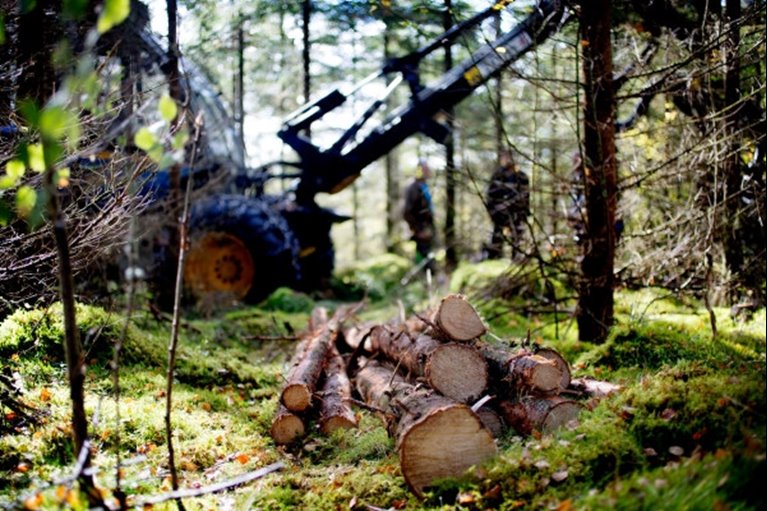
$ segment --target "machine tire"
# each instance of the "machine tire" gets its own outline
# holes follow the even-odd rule
[[[189,230],[189,255],[185,269],[185,281],[188,289],[199,299],[202,294],[219,292],[232,294],[234,298],[251,303],[258,303],[279,286],[291,286],[300,280],[300,270],[297,262],[298,244],[285,219],[266,200],[238,195],[217,195],[207,198],[194,205],[190,213]],[[214,275],[214,288],[210,289],[210,275]],[[229,283],[233,283],[230,290],[226,287]],[[252,268],[248,269],[248,262],[252,263]],[[213,251],[208,246],[216,246]],[[201,243],[209,244],[201,247]]]

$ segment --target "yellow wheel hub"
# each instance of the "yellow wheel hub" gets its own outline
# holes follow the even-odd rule
[[[193,242],[189,250],[184,270],[184,279],[186,284],[197,297],[212,293],[228,294],[238,299],[244,298],[247,294],[251,287],[255,273],[255,266],[250,252],[240,239],[232,235],[221,232],[208,232]]]

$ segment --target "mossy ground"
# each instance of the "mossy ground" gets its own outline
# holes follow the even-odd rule
[[[312,308],[318,304],[332,308],[341,303],[280,290],[260,307],[243,307],[212,318],[187,318],[182,329],[173,398],[176,456],[183,487],[207,486],[282,459],[288,468],[228,492],[185,500],[186,509],[369,509],[369,505],[385,509],[692,509],[765,509],[765,497],[759,486],[765,475],[765,313],[762,309],[748,322],[733,322],[725,309],[716,309],[719,337],[712,339],[708,314],[699,302],[666,295],[657,289],[616,293],[617,324],[608,342],[600,346],[579,342],[567,308],[531,314],[529,304],[541,302],[546,286],[528,278],[520,297],[499,299],[487,295],[487,285],[507,270],[485,264],[461,269],[452,279],[450,290],[466,293],[488,321],[492,335],[509,341],[523,337],[559,349],[572,364],[574,375],[590,375],[623,385],[623,391],[584,410],[577,426],[548,435],[522,438],[510,433],[499,440],[500,455],[483,467],[481,479],[444,481],[424,500],[415,499],[404,484],[392,441],[375,415],[360,409],[360,428],[325,438],[313,428],[301,444],[287,448],[275,446],[268,433],[284,370]],[[122,458],[122,485],[135,501],[170,489],[164,429],[165,365],[170,325],[142,312],[133,316],[125,342],[120,373],[119,426],[109,361],[125,320],[123,315],[81,305],[77,314],[89,360],[86,387],[98,482],[105,489],[114,488],[116,456]],[[1,374],[23,380],[22,401],[39,411],[36,425],[23,422],[6,407],[0,420],[0,505],[7,508],[84,509],[84,499],[57,482],[68,478],[73,466],[69,419],[70,404],[61,349],[61,312],[55,306],[47,310],[19,311],[0,325]],[[428,290],[420,280],[403,289],[397,284],[408,265],[386,259],[342,274],[336,287],[349,299],[368,298],[362,319],[389,320],[402,308],[419,310],[429,304]],[[566,286],[556,282],[555,295],[566,296]],[[175,509],[175,504],[165,502],[153,509]],[[430,290],[437,299],[445,290]]]

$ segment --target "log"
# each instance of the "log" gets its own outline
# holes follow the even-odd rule
[[[356,375],[356,388],[367,404],[382,410],[387,423],[389,433],[395,438],[402,473],[410,489],[419,497],[423,497],[424,490],[440,479],[463,476],[470,467],[479,465],[497,453],[497,447],[490,432],[484,427],[476,414],[468,407],[424,388],[419,388],[407,383],[391,369],[370,360]]]
[[[336,331],[326,324],[311,334],[304,344],[300,345],[293,360],[281,394],[281,401],[291,412],[302,412],[311,407],[313,395],[324,366],[328,351],[335,341]]]
[[[487,365],[482,355],[475,347],[454,342],[443,343],[425,334],[413,336],[403,331],[393,331],[388,327],[378,325],[370,331],[370,345],[374,352],[379,352],[416,378],[424,378],[431,387],[445,396],[464,403],[477,399],[484,391],[487,385]]]
[[[506,427],[502,418],[501,415],[490,407],[485,406],[476,411],[476,412],[482,423],[485,427],[492,434],[494,438],[499,438],[505,431]]]
[[[320,394],[321,398],[320,417],[320,431],[327,436],[339,429],[349,429],[357,427],[357,419],[350,406],[351,392],[351,385],[346,373],[346,369],[343,359],[334,346],[330,350],[325,371],[325,380]]]
[[[284,405],[279,405],[278,410],[272,422],[270,433],[271,436],[277,444],[283,445],[292,443],[304,436],[305,432],[305,425],[302,418],[288,410]]]
[[[484,323],[474,307],[469,303],[463,295],[455,294],[451,294],[444,297],[441,301],[432,319],[435,325],[451,339],[457,341],[469,341],[477,338],[486,333],[487,329]]]
[[[501,393],[511,392],[512,397],[521,394],[554,394],[559,392],[560,385],[563,380],[562,373],[555,361],[534,354],[524,349],[514,351],[511,347],[483,345],[481,351],[488,365],[490,381],[498,383]]]
[[[499,410],[503,419],[521,435],[528,435],[535,431],[543,433],[549,433],[577,418],[581,410],[585,408],[582,404],[572,400],[565,399],[559,396],[537,397],[524,397],[518,401],[502,401],[499,405]]]
[[[557,392],[562,378],[562,374],[554,361],[535,354],[520,354],[509,361],[509,377],[512,384],[519,392],[533,392],[548,393]]]
[[[571,382],[571,371],[568,362],[556,351],[550,348],[541,348],[535,351],[535,354],[554,361],[558,368],[562,373],[561,380],[559,386],[560,391],[563,391],[569,387]]]

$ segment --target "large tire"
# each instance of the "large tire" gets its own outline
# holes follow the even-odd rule
[[[268,201],[239,195],[216,195],[207,198],[194,205],[190,213],[189,230],[190,245],[184,274],[186,287],[197,299],[205,299],[205,295],[227,295],[231,298],[252,303],[259,302],[279,286],[294,286],[300,279],[300,271],[297,262],[298,244],[286,221]]]

